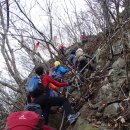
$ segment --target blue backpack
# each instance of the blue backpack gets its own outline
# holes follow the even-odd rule
[[[36,97],[40,95],[40,94],[44,92],[44,89],[42,84],[41,77],[39,76],[32,76],[31,80],[29,82],[27,89],[27,93],[29,93],[32,97]]]

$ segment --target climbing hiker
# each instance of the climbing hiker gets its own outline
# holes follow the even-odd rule
[[[81,36],[82,47],[83,46],[88,42],[88,37],[84,31]]]
[[[49,90],[48,84],[49,85],[51,83],[59,87],[63,87],[71,85],[71,82],[67,83],[65,82],[61,83],[46,75],[44,75],[44,68],[41,66],[40,66],[35,69],[35,71],[36,75],[41,78],[38,79],[40,80],[39,85],[40,86],[36,87],[40,89],[37,89],[37,94],[35,89],[35,92],[29,92],[30,96],[32,100],[31,101],[32,103],[39,104],[41,107],[43,111],[46,107],[48,111],[47,111],[48,113],[46,113],[46,124],[48,123],[49,112],[49,108],[52,106],[63,106],[63,107],[65,111],[66,117],[67,115],[67,120],[70,124],[74,123],[80,114],[80,112],[74,113],[74,111],[73,111],[69,102],[67,98],[63,97],[50,97]],[[41,92],[38,92],[39,91]],[[35,94],[37,95],[34,95]]]
[[[40,105],[36,104],[30,104],[28,105],[27,105],[25,109],[23,111],[13,112],[8,115],[7,122],[6,130],[33,130],[31,129],[36,130],[56,130],[56,129],[49,126],[46,126],[44,122],[44,119],[45,121],[43,114],[42,116],[42,111]]]
[[[51,66],[53,67],[49,68],[49,76],[53,78],[55,78],[56,74],[55,69],[56,71],[56,67],[55,66]]]
[[[50,68],[49,71],[49,76],[55,79],[56,75],[56,71],[55,73],[56,67],[54,66]],[[56,97],[60,95],[55,91],[52,89],[51,88],[52,85],[54,84],[49,84],[50,90],[50,96],[52,97]],[[51,85],[51,86],[50,86],[50,85]]]
[[[58,48],[59,54],[63,54],[61,55],[65,56],[65,52],[66,48],[62,43],[61,46],[60,44]]]
[[[82,71],[81,73],[83,74],[85,70],[84,68],[83,72],[82,70],[92,57],[84,53],[82,49],[80,48],[79,47],[76,51],[76,59],[75,66],[77,67],[78,71]],[[94,66],[93,68],[91,64],[89,64],[88,67],[85,67],[92,72],[95,71]]]
[[[70,53],[67,58],[68,63],[70,66],[74,66],[76,61],[76,49],[72,49],[70,52]]]
[[[68,72],[72,70],[70,68],[66,68],[61,65],[60,61],[56,61],[55,60],[54,65],[56,69],[55,70],[55,75],[56,73],[55,79],[57,79],[59,81],[63,81],[64,79],[64,75]]]

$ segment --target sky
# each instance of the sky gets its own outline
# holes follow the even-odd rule
[[[65,4],[66,2],[66,4],[68,8],[70,13],[73,11],[73,8],[70,2],[76,1],[75,2],[77,10],[77,11],[86,10],[86,8],[84,0],[52,0],[50,1],[54,1],[53,5],[52,6],[52,11],[53,11],[52,13],[54,14],[63,16],[64,14],[64,10],[63,6],[65,6]],[[48,20],[47,16],[48,18],[47,14],[42,14],[44,13],[40,8],[38,5],[36,5],[32,8],[31,13],[31,17],[35,24],[36,25],[38,26],[43,23],[40,22],[42,21],[46,22]],[[35,1],[36,0],[21,0],[22,3],[26,3],[26,5],[28,9],[32,6],[34,5]],[[46,8],[43,1],[46,1],[44,0],[37,0],[41,5],[44,8],[42,9],[46,9]],[[65,1],[65,3],[63,2]]]
[[[23,6],[27,13],[30,10],[30,13],[29,14],[31,19],[37,28],[41,31],[47,36],[48,36],[49,32],[48,22],[49,18],[46,9],[47,11],[45,3],[46,0],[41,0],[37,0],[37,3],[36,0],[21,0],[20,2]],[[76,7],[77,11],[77,12],[81,11],[86,10],[86,3],[83,1],[85,0],[50,0],[51,2],[53,1],[52,8],[52,17],[53,21],[52,19],[53,25],[53,31],[55,31],[55,26],[56,24],[59,28],[59,26],[63,26],[58,24],[60,23],[57,23],[57,17],[62,17],[60,18],[64,17],[63,18],[65,17],[65,13],[64,8],[66,8],[66,5],[68,9],[70,14],[73,13],[74,9],[73,5],[71,4],[75,2]],[[64,35],[63,40],[63,42],[67,47],[69,44],[67,37],[67,36]],[[55,34],[53,36],[55,37],[56,35],[56,42],[61,43],[61,41],[59,37]],[[44,55],[44,58],[47,59],[48,59],[48,56]],[[37,32],[33,32],[35,36],[35,34]],[[67,23],[67,18],[66,21]],[[48,1],[50,1],[48,0],[47,0]],[[31,11],[30,9],[31,8]],[[68,22],[69,24],[69,21]]]
[[[39,2],[37,3],[36,4],[36,0],[20,0],[19,2],[21,3],[24,8],[23,9],[27,12],[28,16],[32,19],[33,22],[36,26],[41,31],[46,35],[48,35],[48,29],[46,29],[48,24],[48,16],[46,11],[42,11],[47,9],[46,8],[45,4],[44,6],[45,0],[37,0]],[[76,6],[77,10],[77,11],[86,10],[86,6],[84,0],[49,0],[52,2],[52,1],[54,2],[53,5],[52,10],[53,24],[55,21],[55,23],[57,22],[55,17],[53,16],[55,15],[63,17],[65,16],[64,13],[64,9],[65,5],[66,2],[66,5],[69,11],[69,13],[71,13],[73,12],[73,8],[71,2],[75,1]],[[41,55],[47,60],[49,59],[48,54],[46,49],[43,54],[43,51],[40,51]],[[7,69],[5,67],[5,62],[1,56],[1,62],[0,60],[1,66],[2,66],[0,70],[3,70]],[[18,45],[17,41],[12,41],[14,40],[10,39],[12,43],[12,46],[16,46],[17,43]],[[13,11],[15,12],[19,10],[15,8],[13,8],[13,1],[11,5],[12,6],[11,11]],[[67,45],[65,46],[69,45],[68,41],[64,38],[63,42]],[[57,36],[57,42],[59,43],[61,42],[59,38]],[[39,3],[41,7],[42,5],[43,10],[39,7],[38,3]],[[19,24],[17,25],[22,27],[24,25]],[[35,34],[37,32],[33,32],[35,36]],[[28,13],[31,12],[30,14]],[[65,1],[65,3],[63,2]]]

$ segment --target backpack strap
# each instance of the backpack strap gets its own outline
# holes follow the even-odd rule
[[[44,116],[42,114],[41,116],[36,127],[36,129],[31,129],[34,130],[43,130],[42,127],[44,123]]]

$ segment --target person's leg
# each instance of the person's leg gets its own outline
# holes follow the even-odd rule
[[[62,106],[62,104],[65,111],[66,116],[70,115],[68,114],[73,114],[74,113],[69,102],[67,98],[61,97],[52,97],[54,98],[50,98],[48,99],[50,106]]]
[[[61,106],[62,104],[65,111],[65,113],[67,117],[67,119],[70,124],[74,123],[79,116],[80,114],[80,112],[74,113],[74,111],[73,111],[69,102],[67,98],[61,97],[57,97],[55,98],[51,98],[49,99],[53,106],[57,105],[57,104]]]
[[[67,99],[63,97],[47,97],[44,95],[40,95],[39,97],[34,100],[34,103],[41,105],[41,107],[45,107],[58,106],[62,106],[62,104],[65,111],[67,117],[68,115],[73,113],[73,111],[69,102],[68,99]]]
[[[45,119],[45,125],[49,125],[48,124],[49,117],[50,107],[43,107],[42,110],[43,110],[43,114]]]
[[[74,115],[74,111],[73,111],[69,102],[67,98],[61,97],[47,97],[43,95],[40,95],[36,100],[35,98],[34,103],[41,105],[41,107],[45,107],[58,106],[62,106],[62,104],[65,111],[65,113],[69,122],[70,122],[70,124],[74,123],[80,114],[79,112],[75,114]]]

